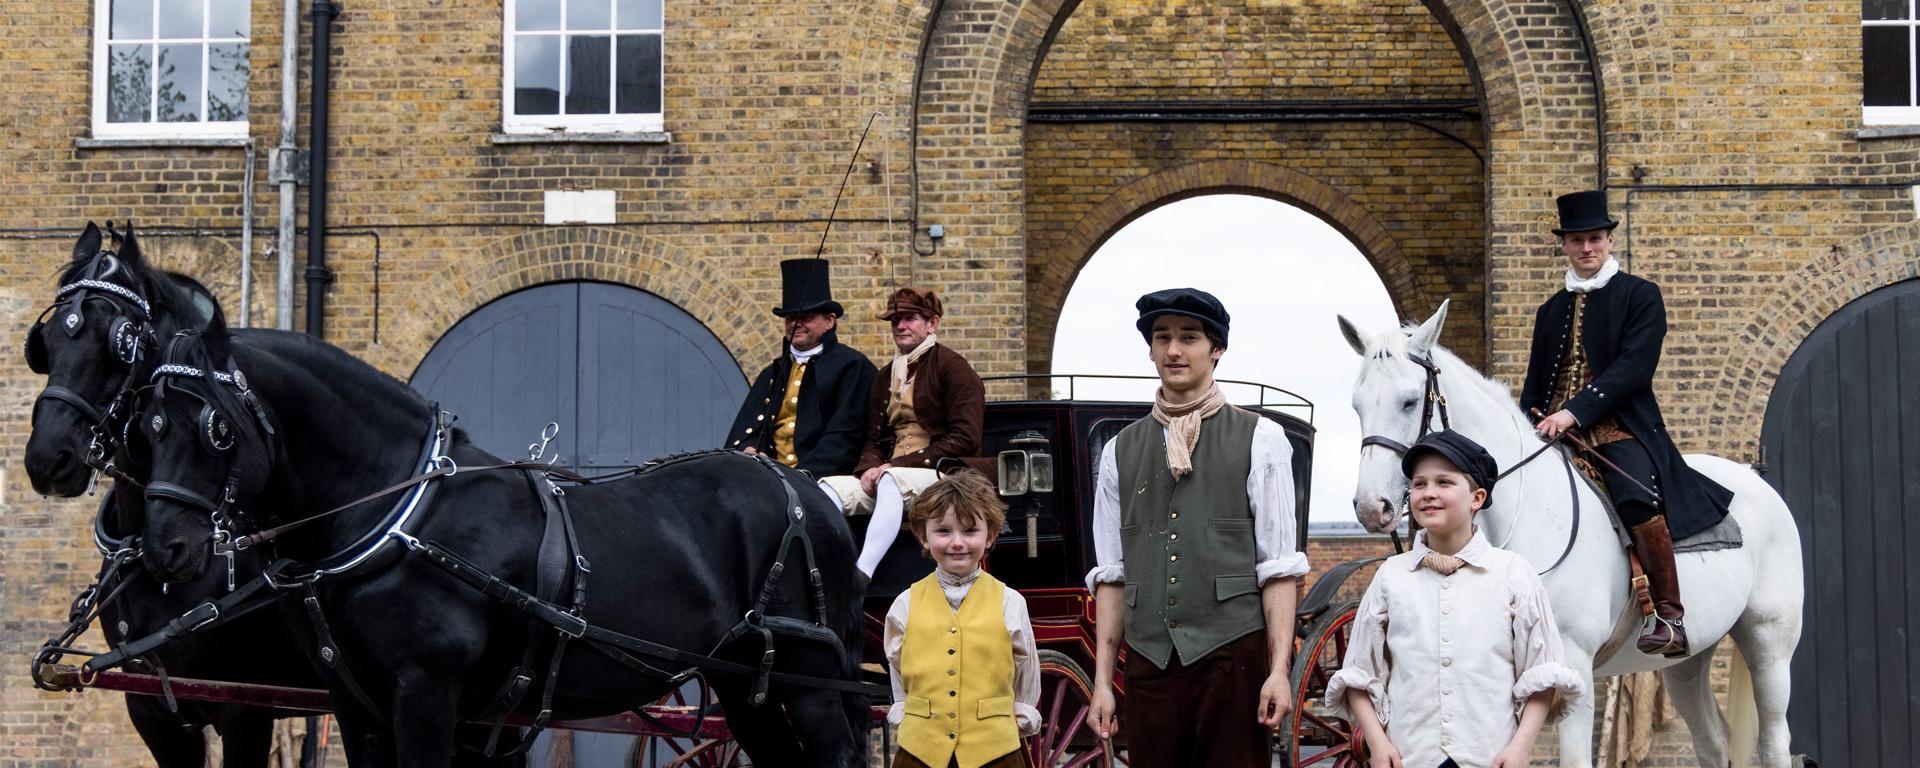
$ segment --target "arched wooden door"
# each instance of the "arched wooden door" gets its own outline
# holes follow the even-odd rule
[[[1826,766],[1907,765],[1920,745],[1920,642],[1912,635],[1920,626],[1920,526],[1920,279],[1888,286],[1850,303],[1824,321],[1792,355],[1772,393],[1762,434],[1764,475],[1794,510],[1802,543],[1806,580],[1804,632],[1792,665],[1792,697],[1789,713],[1793,751],[1810,755]]]
[[[485,450],[507,459],[523,458],[545,424],[556,421],[562,429],[549,450],[557,462],[590,473],[681,451],[717,447],[746,391],[746,382],[730,353],[703,324],[668,301],[636,289],[607,283],[573,282],[540,285],[504,296],[478,309],[448,331],[416,369],[410,384],[459,418],[457,422]],[[583,768],[624,768],[633,738],[611,734],[573,733],[574,765]],[[544,734],[529,755],[529,765],[545,765],[554,734]]]
[[[547,422],[558,422],[562,429],[553,446],[561,463],[587,471],[630,464],[673,452],[717,446],[746,390],[746,383],[729,351],[695,318],[663,299],[629,287],[593,282],[545,284],[510,294],[480,308],[449,330],[416,369],[411,385],[452,413],[480,446],[504,458],[521,458]]]

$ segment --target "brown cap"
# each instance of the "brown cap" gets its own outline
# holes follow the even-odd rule
[[[902,287],[889,296],[885,310],[877,318],[891,322],[896,315],[909,312],[919,314],[924,317],[937,317],[943,315],[943,307],[939,298],[932,290],[910,287]]]

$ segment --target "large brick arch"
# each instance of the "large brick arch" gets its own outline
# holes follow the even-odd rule
[[[1019,280],[1026,272],[1024,205],[1024,128],[1034,77],[1059,26],[1079,6],[1078,0],[948,0],[934,24],[917,99],[922,221],[945,223],[950,236],[937,255],[915,260],[914,278],[938,288],[983,278]],[[1454,38],[1476,79],[1486,127],[1488,189],[1486,194],[1488,287],[1547,279],[1555,264],[1539,247],[1558,193],[1591,185],[1595,175],[1593,97],[1575,21],[1564,3],[1511,0],[1427,0],[1427,5]],[[1521,309],[1488,307],[1489,362],[1496,371],[1519,371],[1529,317]],[[1023,337],[1009,357],[977,355],[984,373],[1030,370],[1034,361],[1022,359],[1038,346]],[[1015,296],[1019,306],[981,308],[1035,334],[1040,309]]]
[[[1709,452],[1743,461],[1757,459],[1761,428],[1777,379],[1791,356],[1822,322],[1849,303],[1873,291],[1904,280],[1920,278],[1920,224],[1907,224],[1874,232],[1845,247],[1835,247],[1773,283],[1766,296],[1756,301],[1748,323],[1729,347],[1724,366],[1726,384],[1713,396],[1705,447]]]
[[[700,321],[713,332],[743,366],[775,354],[773,337],[766,332],[765,308],[750,303],[751,293],[701,258],[672,247],[662,240],[613,229],[564,227],[534,231],[489,242],[467,257],[449,261],[445,272],[436,276],[434,291],[402,298],[385,343],[366,352],[367,359],[382,370],[405,379],[446,331],[483,305],[509,293],[543,283],[589,280],[631,286],[668,300]]]
[[[1404,303],[1415,294],[1412,269],[1395,239],[1362,205],[1336,189],[1304,173],[1272,164],[1241,160],[1215,160],[1197,162],[1155,173],[1119,188],[1095,206],[1064,239],[1041,246],[1031,256],[1036,269],[1028,273],[1028,337],[1027,364],[1029,373],[1045,373],[1051,370],[1051,355],[1059,314],[1079,272],[1108,238],[1145,213],[1175,201],[1211,194],[1244,194],[1270,198],[1300,207],[1327,222],[1354,243],[1374,266],[1401,315],[1411,308]]]

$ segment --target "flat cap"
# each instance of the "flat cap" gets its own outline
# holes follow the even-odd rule
[[[1230,317],[1223,304],[1211,294],[1194,288],[1177,288],[1153,292],[1140,297],[1135,304],[1140,315],[1135,326],[1150,343],[1153,319],[1161,315],[1176,315],[1190,317],[1200,321],[1205,329],[1220,340],[1222,347],[1226,346],[1230,321]]]

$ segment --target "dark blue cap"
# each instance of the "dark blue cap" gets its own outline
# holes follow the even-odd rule
[[[1150,343],[1153,318],[1168,314],[1190,317],[1199,320],[1208,332],[1219,339],[1222,347],[1226,346],[1230,317],[1223,304],[1211,294],[1194,288],[1178,288],[1158,291],[1144,295],[1137,300],[1136,308],[1140,314],[1135,326]]]
[[[1489,495],[1482,509],[1490,508],[1492,503],[1491,494],[1499,473],[1497,462],[1480,444],[1452,430],[1443,430],[1426,434],[1414,443],[1405,454],[1402,461],[1403,474],[1411,478],[1418,461],[1428,455],[1438,455],[1443,457],[1474,482],[1475,486],[1487,490]]]

